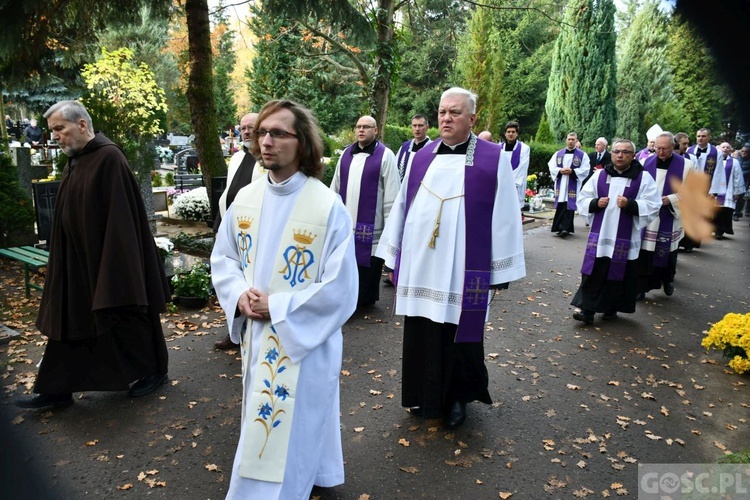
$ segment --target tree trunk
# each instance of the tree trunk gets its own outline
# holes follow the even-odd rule
[[[212,61],[208,7],[207,0],[187,0],[185,5],[189,44],[189,58],[190,56],[188,87],[186,93],[190,108],[191,120],[201,169],[210,197],[211,189],[211,177],[218,175],[225,170],[223,156],[220,145],[213,88]]]
[[[372,81],[371,107],[373,115],[379,128],[378,139],[382,141],[385,134],[388,107],[392,75],[396,59],[393,27],[395,0],[378,0],[378,7],[376,11],[376,22],[377,40],[375,64],[375,75]]]

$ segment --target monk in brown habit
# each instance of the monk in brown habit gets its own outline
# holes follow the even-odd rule
[[[55,205],[46,280],[36,325],[48,340],[34,388],[35,396],[17,400],[16,405],[25,408],[46,408],[67,406],[73,403],[72,393],[84,391],[127,391],[131,397],[145,396],[167,381],[168,355],[159,317],[170,297],[168,283],[150,230],[146,213],[137,182],[120,147],[100,133],[94,133],[91,117],[83,105],[76,101],[62,101],[52,106],[45,114],[52,137],[68,157]]]

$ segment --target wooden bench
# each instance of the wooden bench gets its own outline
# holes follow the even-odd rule
[[[27,298],[30,296],[30,288],[42,291],[43,287],[30,282],[29,275],[29,269],[33,267],[34,271],[47,266],[49,256],[49,252],[44,250],[29,246],[16,247],[0,249],[0,255],[22,262],[24,266],[25,294]]]
[[[175,177],[175,188],[181,190],[190,190],[204,186],[203,174],[176,174]]]

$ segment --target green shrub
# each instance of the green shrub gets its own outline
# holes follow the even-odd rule
[[[151,178],[152,187],[160,187],[163,185],[162,178],[160,172],[156,171],[152,171],[151,174],[152,180]]]
[[[171,172],[169,172],[165,174],[164,183],[165,186],[174,186],[174,174]]]
[[[5,247],[31,243],[31,239],[34,233],[33,228],[35,217],[32,201],[29,196],[19,184],[17,170],[8,154],[0,153],[0,246]]]
[[[548,118],[544,112],[541,117],[537,132],[535,139],[535,142],[546,143],[554,143],[555,141],[553,134],[552,134]]]

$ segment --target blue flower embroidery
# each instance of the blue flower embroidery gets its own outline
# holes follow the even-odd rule
[[[267,351],[265,358],[269,363],[273,363],[277,358],[279,354],[276,348],[272,348]]]
[[[276,377],[287,369],[286,363],[291,363],[289,356],[280,354],[281,346],[278,338],[274,335],[269,335],[268,339],[277,346],[268,348],[261,364],[267,371],[267,377],[262,379],[263,384],[266,388],[261,390],[261,395],[268,400],[258,408],[258,416],[254,421],[263,425],[266,434],[266,438],[259,454],[258,458],[261,459],[273,429],[280,425],[285,421],[280,417],[287,412],[284,408],[279,408],[277,404],[280,401],[285,401],[290,394],[289,390],[284,384],[276,383]],[[272,392],[273,385],[277,388]],[[274,334],[275,330],[271,327]]]
[[[277,385],[277,387],[275,391],[275,395],[283,400],[284,400],[289,396],[289,392],[285,385]]]
[[[264,403],[264,404],[260,406],[258,414],[260,416],[265,420],[267,420],[267,417],[270,416],[273,410],[269,403]]]

